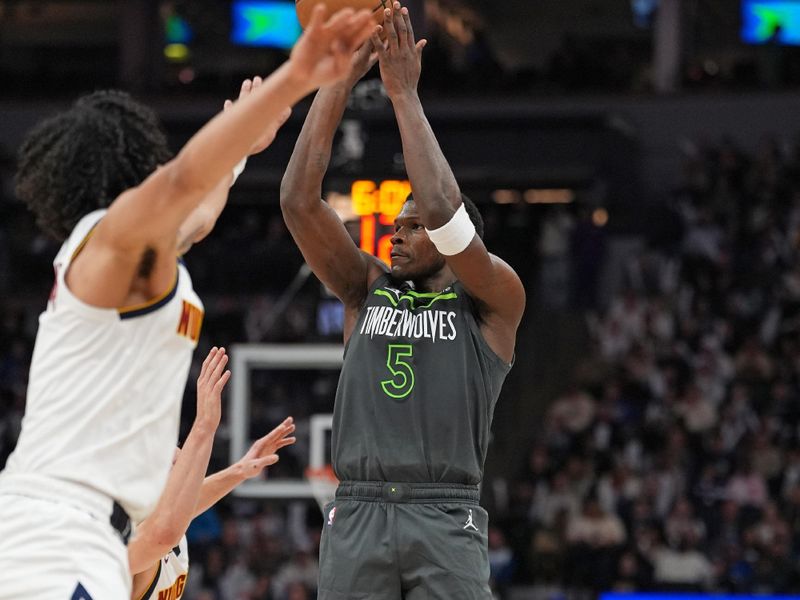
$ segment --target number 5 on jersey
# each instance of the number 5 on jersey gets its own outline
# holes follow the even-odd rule
[[[410,395],[414,387],[415,380],[412,366],[405,359],[413,356],[413,346],[405,344],[392,344],[388,345],[387,367],[394,378],[380,382],[385,394],[398,401],[403,400]]]

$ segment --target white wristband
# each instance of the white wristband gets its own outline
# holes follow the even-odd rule
[[[244,157],[233,169],[233,178],[231,182],[230,187],[234,185],[239,177],[245,169],[247,161],[247,157]]]
[[[475,236],[476,232],[475,227],[462,203],[449,222],[437,229],[433,230],[426,230],[431,240],[441,254],[445,256],[454,256],[464,251],[470,244]]]

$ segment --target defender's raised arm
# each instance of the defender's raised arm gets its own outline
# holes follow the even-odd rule
[[[192,138],[174,159],[155,171],[139,185],[124,192],[113,202],[81,254],[71,267],[68,280],[71,289],[79,298],[94,306],[114,308],[124,304],[128,298],[132,281],[143,274],[148,275],[139,290],[146,300],[164,292],[172,282],[175,270],[174,261],[178,230],[188,216],[250,150],[270,125],[278,121],[286,109],[319,86],[333,83],[347,74],[351,54],[368,36],[372,26],[368,13],[345,10],[336,14],[327,23],[323,22],[324,8],[317,7],[311,24],[296,46],[289,60],[264,81],[262,85],[225,112],[216,116]],[[143,254],[149,251],[150,256],[145,260]],[[149,263],[143,271],[143,261]]]

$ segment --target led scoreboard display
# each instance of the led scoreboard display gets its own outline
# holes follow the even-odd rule
[[[368,180],[360,180],[353,182],[351,188],[351,203],[352,211],[360,221],[360,239],[359,243],[362,250],[380,259],[390,265],[391,239],[394,230],[394,220],[400,212],[406,199],[411,192],[411,186],[409,181],[389,180],[379,183]]]

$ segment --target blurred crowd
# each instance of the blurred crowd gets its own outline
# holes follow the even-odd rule
[[[675,219],[671,236],[655,236],[626,261],[625,285],[607,306],[588,315],[594,348],[565,393],[554,401],[516,482],[505,513],[495,514],[495,577],[500,587],[523,580],[548,598],[555,592],[618,590],[699,590],[759,593],[800,593],[800,296],[800,155],[796,146],[765,137],[754,157],[745,154],[729,139],[714,145],[687,144],[684,181],[667,204]]]
[[[502,481],[492,475],[483,492],[492,491],[492,524],[489,539],[493,584],[500,598],[588,597],[601,590],[704,590],[764,593],[800,593],[800,206],[800,154],[796,146],[766,137],[752,156],[727,139],[714,144],[686,144],[684,179],[666,203],[670,234],[642,236],[642,247],[626,261],[624,281],[609,302],[581,313],[587,320],[593,347],[563,393],[554,400],[540,429],[534,432],[516,476]],[[340,315],[313,278],[308,278],[279,216],[237,207],[220,222],[220,232],[187,257],[197,288],[217,291],[206,295],[207,317],[200,348],[226,340],[265,342],[334,341],[339,337]],[[192,564],[185,598],[201,600],[300,600],[314,598],[321,514],[313,501],[282,502],[230,497],[194,521],[189,533]],[[0,468],[14,445],[23,413],[28,363],[55,247],[35,233],[30,218],[17,207],[5,203],[0,231]],[[298,421],[300,439],[310,414],[328,411],[337,377],[319,372],[301,378],[255,371],[252,436],[265,432],[291,412]],[[306,447],[299,446],[275,467],[273,476],[299,476]],[[226,466],[228,430],[222,426],[211,469]],[[195,415],[193,385],[187,387],[182,436]],[[226,256],[225,268],[210,268],[213,256]],[[262,278],[253,278],[253,265],[264,265]],[[508,494],[495,493],[503,482]]]

